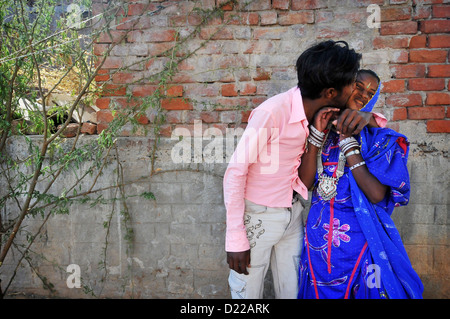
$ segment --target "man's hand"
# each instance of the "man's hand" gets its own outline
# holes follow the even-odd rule
[[[333,122],[336,126],[337,131],[344,136],[348,136],[355,135],[359,134],[366,125],[368,125],[372,117],[372,113],[368,112],[364,112],[350,109],[345,109],[336,121]]]
[[[235,270],[237,273],[242,274],[248,275],[247,267],[250,267],[250,250],[246,250],[248,251],[238,252],[227,252],[227,262],[229,266],[229,268]]]

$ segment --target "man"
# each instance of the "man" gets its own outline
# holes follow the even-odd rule
[[[301,214],[303,208],[298,198],[297,193],[307,200],[308,190],[298,176],[297,170],[306,147],[306,139],[309,134],[308,124],[313,122],[314,116],[329,117],[335,112],[345,108],[346,103],[352,93],[361,55],[349,48],[346,42],[329,40],[313,46],[300,55],[297,61],[298,86],[288,91],[272,97],[252,111],[247,127],[234,153],[224,176],[224,197],[227,214],[226,247],[227,259],[230,269],[229,281],[232,298],[263,298],[264,279],[270,263],[272,271],[276,298],[296,298],[298,289],[298,262],[301,252],[303,233]],[[344,118],[345,129],[361,131],[362,126],[369,124],[369,118],[353,113]],[[323,108],[331,105],[338,108]]]

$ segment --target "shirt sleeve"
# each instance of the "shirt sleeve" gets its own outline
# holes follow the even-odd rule
[[[380,128],[385,128],[388,121],[387,121],[386,117],[385,117],[380,113],[372,112],[374,113],[372,113],[377,124]]]
[[[249,250],[250,248],[244,223],[245,201],[245,195],[248,171],[249,166],[256,162],[260,150],[264,148],[270,138],[271,128],[274,122],[270,113],[262,109],[254,109],[250,115],[248,124],[235,150],[225,173],[223,181],[224,199],[226,210],[226,237],[225,250],[228,252],[237,252]]]

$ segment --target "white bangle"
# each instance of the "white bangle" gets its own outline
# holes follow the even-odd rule
[[[360,149],[356,149],[352,151],[346,154],[345,153],[345,157],[350,157],[348,156],[360,154],[362,153],[358,150]]]
[[[351,171],[356,168],[360,166],[365,165],[365,161],[362,161],[354,165],[349,168],[350,170]]]

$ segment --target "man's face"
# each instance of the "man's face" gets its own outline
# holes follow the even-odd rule
[[[355,82],[352,83],[342,88],[342,89],[334,99],[333,102],[332,106],[333,105],[341,109],[345,109],[347,103],[355,88]]]

